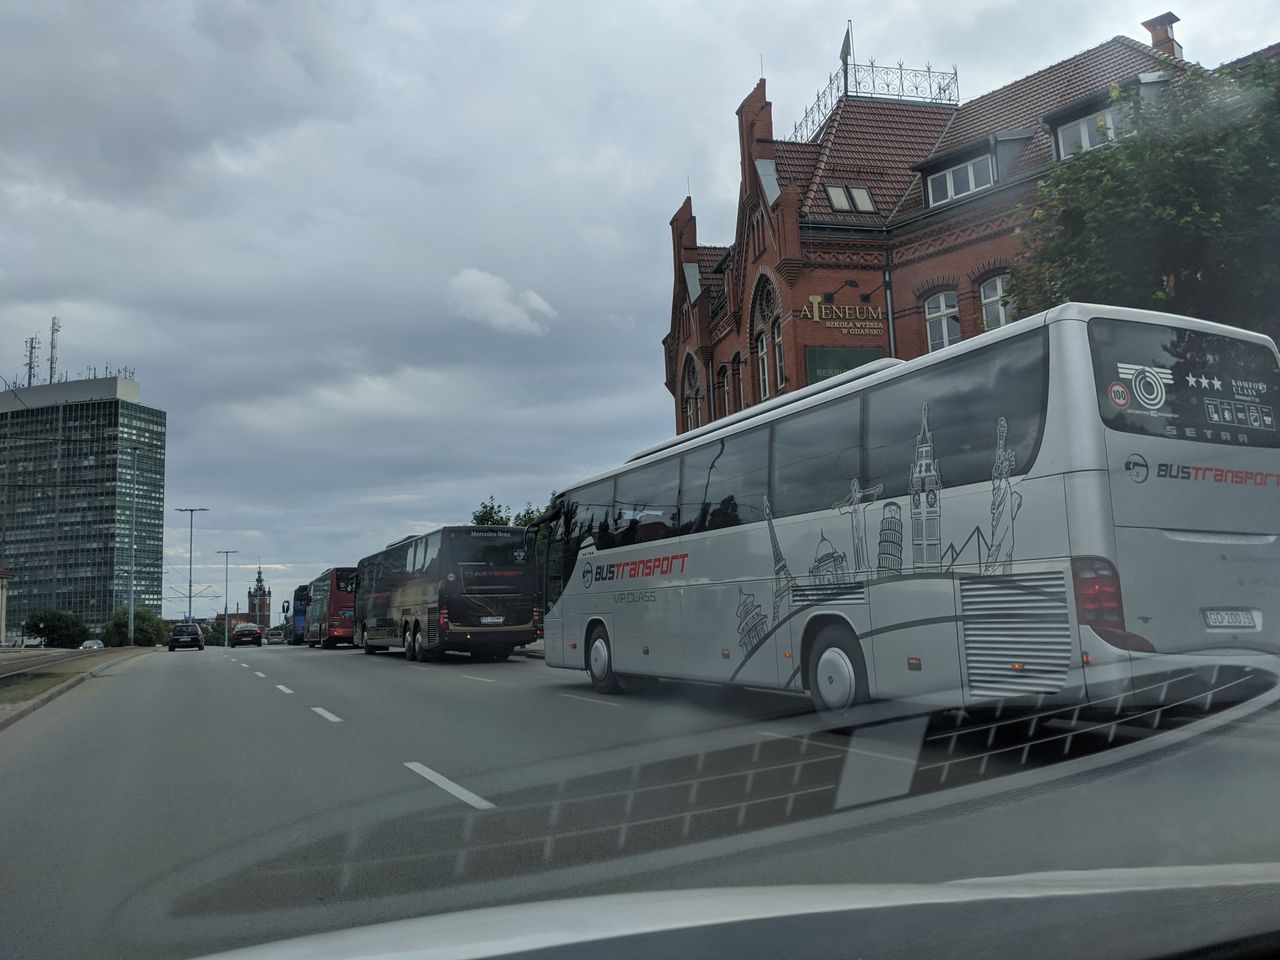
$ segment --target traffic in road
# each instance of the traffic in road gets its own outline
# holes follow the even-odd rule
[[[397,656],[280,647],[152,653],[124,661],[0,734],[0,842],[7,864],[0,878],[0,917],[11,956],[182,957],[337,928],[539,898],[652,889],[675,889],[789,883],[924,882],[1055,869],[1250,862],[1280,858],[1270,811],[1280,780],[1274,760],[1279,729],[1272,674],[1251,669],[1177,681],[1163,708],[1108,727],[1095,718],[1074,729],[1077,743],[1109,741],[1112,749],[1063,747],[1070,711],[964,720],[953,714],[863,714],[855,728],[832,728],[800,696],[688,683],[652,683],[615,698],[594,693],[585,674],[549,670],[533,657],[483,664],[461,655],[421,664]],[[1211,797],[1218,815],[1210,822],[1195,815]],[[1106,808],[1097,805],[1099,778],[1105,778]],[[1111,810],[1145,810],[1142,817],[1110,815]],[[1026,736],[1038,722],[1046,738]],[[76,922],[60,922],[74,903]]]

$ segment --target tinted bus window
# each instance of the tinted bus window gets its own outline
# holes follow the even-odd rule
[[[574,557],[586,537],[593,537],[598,549],[607,549],[613,545],[610,517],[613,507],[613,480],[609,479],[571,492],[566,499],[567,521],[569,525],[569,543],[571,551]]]
[[[954,487],[990,479],[998,456],[1013,476],[1027,472],[1038,448],[1044,422],[1047,385],[1047,341],[1044,331],[1036,331],[951,359],[868,390],[865,439],[869,490],[881,485],[879,498],[905,496],[914,470],[936,472],[941,487]],[[1006,425],[1001,439],[1000,420]]]
[[[457,578],[450,580],[463,594],[529,592],[533,586],[532,574],[533,568],[529,560],[523,528],[513,528],[509,531],[453,529],[447,531],[448,545],[445,555],[447,567],[435,575]],[[426,572],[429,578],[438,568],[436,561],[439,554],[440,534],[427,538],[436,545],[429,558]]]
[[[643,467],[616,477],[614,520],[616,545],[624,545],[661,539],[676,535],[678,514],[679,458],[672,458],[661,462]]]
[[[832,508],[850,496],[852,482],[861,476],[860,415],[861,397],[855,395],[825,404],[776,422],[773,428],[772,451],[772,490],[771,507],[775,516],[785,516]]]
[[[1275,414],[1280,411],[1280,372],[1274,352],[1262,344],[1220,335],[1153,324],[1094,317],[1088,325],[1099,411],[1105,426],[1126,432],[1222,444],[1280,447]]]
[[[768,427],[717,440],[681,456],[680,518],[681,532],[698,532],[764,520],[764,503],[768,493]]]

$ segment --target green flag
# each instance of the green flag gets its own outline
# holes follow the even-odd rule
[[[848,64],[852,49],[852,35],[851,24],[847,28],[845,36],[843,40],[840,56],[841,61],[846,65]]]

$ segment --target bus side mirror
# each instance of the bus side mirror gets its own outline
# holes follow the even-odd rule
[[[290,601],[284,600],[282,606],[282,613],[286,615],[289,613],[290,607]]]

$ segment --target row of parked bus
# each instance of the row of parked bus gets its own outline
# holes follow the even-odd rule
[[[514,650],[541,637],[535,593],[536,579],[524,528],[470,525],[445,527],[430,533],[407,537],[359,561],[356,567],[334,567],[294,591],[292,644],[330,649],[344,643],[362,647],[368,655],[397,647],[409,660],[427,660],[451,651],[467,652],[479,660],[505,660]]]
[[[769,400],[637,453],[627,463],[572,485],[532,528],[452,527],[400,541],[350,567],[328,571],[295,597],[295,642],[362,644],[368,654],[395,646],[414,659],[453,649],[495,659],[543,634],[547,666],[586,671],[599,692],[614,692],[635,676],[711,681],[808,693],[820,710],[841,710],[866,698],[966,705],[1008,697],[1105,698],[1184,656],[1274,649],[1280,613],[1280,355],[1266,336],[1183,317],[1087,304],[1067,304],[909,362],[885,359]]]

